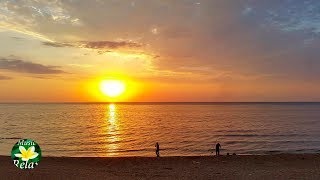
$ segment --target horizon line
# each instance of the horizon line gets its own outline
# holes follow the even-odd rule
[[[83,101],[72,101],[58,102],[53,101],[49,102],[43,102],[39,101],[35,102],[25,101],[26,102],[23,101],[19,102],[0,102],[0,104],[142,104],[144,103],[149,104],[153,103],[166,104],[174,104],[193,103],[204,103],[202,104],[209,103],[235,103],[320,103],[320,101],[127,101],[129,102],[125,101],[110,102],[106,101],[107,102],[102,102],[96,101],[98,102],[92,101],[87,101],[89,102]]]

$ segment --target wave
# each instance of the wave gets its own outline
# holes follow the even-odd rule
[[[297,136],[301,136],[305,137],[309,135],[306,134],[218,134],[220,135],[216,135],[214,136],[223,137],[288,137]]]

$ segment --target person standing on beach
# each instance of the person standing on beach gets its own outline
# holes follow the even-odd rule
[[[160,157],[160,151],[159,153],[160,150],[158,141],[155,146],[156,148],[156,156],[159,157]]]
[[[216,145],[216,155],[220,155],[220,150],[221,146],[218,142]]]

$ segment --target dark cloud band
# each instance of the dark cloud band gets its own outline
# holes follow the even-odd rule
[[[82,42],[69,43],[51,42],[42,42],[42,44],[46,46],[57,47],[71,47],[86,48],[102,50],[106,49],[110,49],[112,50],[122,48],[139,48],[143,46],[144,45],[135,42],[127,41],[80,41]]]
[[[26,61],[18,59],[12,59],[0,58],[0,69],[6,70],[14,72],[24,73],[35,74],[57,74],[66,73],[58,68],[61,68],[58,66],[49,66],[31,62]]]

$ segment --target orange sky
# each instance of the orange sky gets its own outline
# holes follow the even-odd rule
[[[196,2],[190,1],[145,1],[141,0],[131,1],[63,1],[28,0],[24,1],[0,1],[0,102],[80,102],[115,101],[180,101],[184,102],[199,101],[320,101],[320,90],[319,35],[320,30],[319,23],[320,13],[316,11],[309,13],[305,12],[307,4],[272,1],[265,3],[261,2],[200,0]],[[126,83],[126,92],[117,98],[110,99],[99,92],[99,83],[105,79],[119,79]],[[287,9],[302,8],[295,14],[287,14]]]

